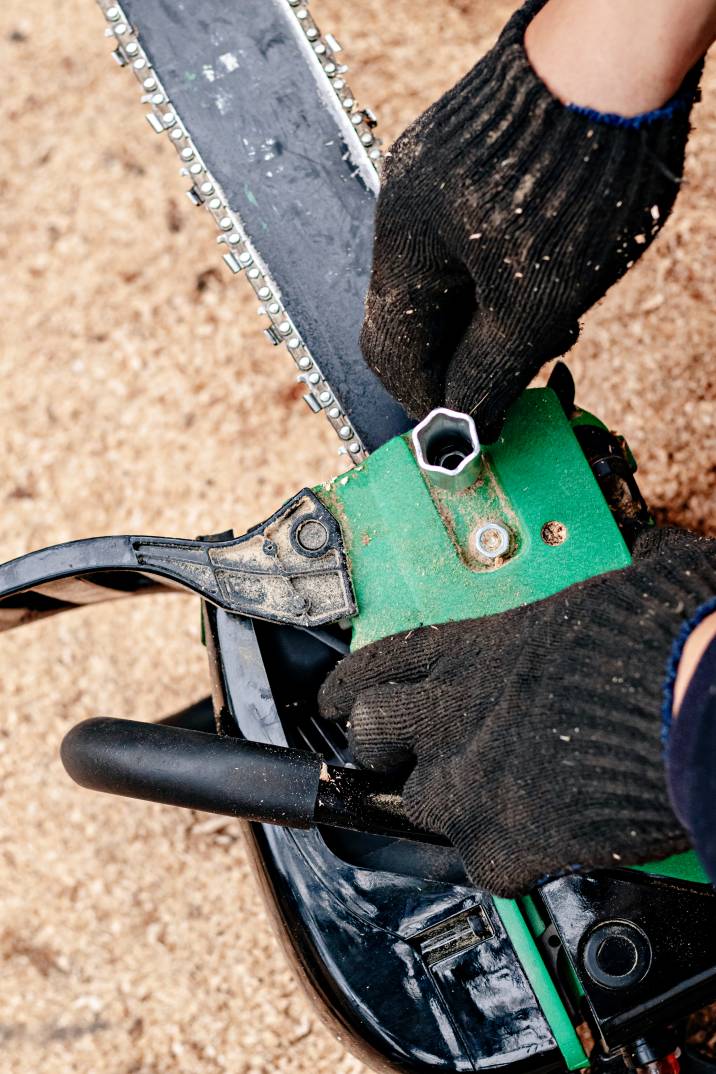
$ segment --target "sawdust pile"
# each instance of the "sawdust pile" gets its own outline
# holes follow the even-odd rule
[[[0,58],[5,74],[0,132],[0,245],[3,295],[0,559],[46,544],[110,531],[188,535],[251,525],[300,487],[329,476],[336,467],[335,442],[321,422],[303,411],[286,357],[264,343],[246,285],[232,280],[219,261],[209,220],[185,201],[173,153],[148,130],[131,76],[113,67],[102,39],[102,21],[91,0],[69,0],[54,10],[38,0],[5,0],[0,9]],[[296,985],[270,932],[235,822],[83,793],[65,777],[56,753],[62,734],[77,720],[97,713],[155,719],[208,692],[196,602],[173,597],[74,613],[1,638],[0,861],[0,1073],[5,1074],[213,1074],[217,1071],[347,1073],[361,1068],[321,1026]],[[713,267],[716,221],[712,196],[716,171],[716,64],[711,62],[697,112],[686,186],[674,218],[634,273],[588,318],[582,341],[570,359],[583,404],[626,433],[641,462],[643,488],[662,516],[716,533],[715,476]],[[316,17],[348,47],[362,99],[377,109],[389,140],[483,51],[508,14],[509,4],[474,0],[437,3],[315,0]]]

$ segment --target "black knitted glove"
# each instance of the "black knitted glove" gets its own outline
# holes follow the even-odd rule
[[[405,807],[412,822],[447,836],[459,850],[474,884],[501,895],[513,896],[544,875],[575,867],[638,863],[687,848],[688,841],[669,804],[660,745],[662,684],[672,643],[684,621],[716,591],[716,542],[677,530],[647,532],[637,544],[633,565],[571,587],[554,597],[489,618],[420,629],[366,646],[340,662],[321,689],[320,704],[324,717],[349,716],[349,737],[357,761],[379,771],[407,763],[413,766],[404,788]]]
[[[530,66],[522,44],[526,26],[546,0],[531,0],[511,18],[494,48],[457,84],[408,128],[388,152],[377,210],[373,269],[361,341],[366,360],[412,416],[419,419],[438,404],[473,413],[483,440],[495,438],[503,413],[545,361],[564,353],[578,338],[578,320],[644,252],[668,216],[679,188],[692,106],[701,66],[690,73],[676,99],[646,120],[619,126],[619,117],[593,118],[556,100]]]

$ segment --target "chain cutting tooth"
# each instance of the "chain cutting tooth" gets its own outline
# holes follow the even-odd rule
[[[314,413],[323,411],[344,445],[338,451],[358,464],[367,454],[320,369],[277,296],[277,289],[244,230],[240,219],[230,208],[219,185],[210,173],[173,107],[157,73],[152,68],[136,33],[119,3],[97,0],[107,22],[105,33],[116,45],[111,55],[119,65],[132,70],[142,89],[141,103],[151,106],[145,118],[156,133],[167,137],[173,144],[182,164],[180,171],[193,185],[185,192],[195,206],[203,206],[213,217],[220,232],[217,241],[229,247],[222,257],[232,274],[244,273],[262,303],[259,311],[271,320],[264,333],[273,346],[284,344],[301,372],[298,378],[309,388],[303,399]],[[349,68],[335,59],[342,47],[331,34],[322,35],[307,8],[306,0],[285,0],[300,24],[332,89],[350,120],[374,167],[378,168],[381,160],[380,141],[371,133],[377,119],[369,109],[359,109],[354,97],[343,76]]]
[[[264,329],[264,334],[271,344],[275,346],[279,345],[282,341],[282,337],[278,333],[272,325]]]
[[[233,274],[237,274],[241,272],[242,267],[234,255],[230,253],[223,254],[223,260]]]

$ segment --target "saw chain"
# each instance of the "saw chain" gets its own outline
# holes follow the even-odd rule
[[[172,144],[181,162],[180,174],[189,180],[188,198],[209,212],[218,228],[224,263],[234,275],[244,274],[260,303],[258,313],[269,320],[264,333],[273,346],[284,345],[297,365],[306,403],[313,412],[324,413],[342,444],[340,452],[357,464],[389,434],[405,431],[409,421],[363,362],[357,343],[370,258],[373,205],[379,184],[380,143],[375,134],[375,114],[359,106],[345,78],[347,67],[340,59],[341,47],[332,35],[321,33],[303,0],[267,0],[231,19],[257,34],[248,57],[243,49],[250,46],[225,16],[220,3],[202,5],[202,17],[173,11],[172,24],[186,18],[172,39],[166,14],[151,0],[127,0],[122,4],[99,0],[117,64],[130,70],[139,82],[150,128]],[[274,114],[282,112],[272,103],[263,128],[250,130],[245,110],[235,119],[262,51],[266,53],[267,73],[297,113],[286,117],[287,138]],[[323,109],[313,109],[302,130],[300,121],[311,93],[319,94]],[[375,435],[362,416],[371,407],[380,414],[381,436]],[[324,202],[326,221],[311,218],[317,191]],[[325,116],[325,130],[316,130],[316,112]],[[362,202],[358,212],[349,210],[356,198]],[[335,194],[336,212],[331,214],[330,199]],[[268,56],[273,47],[286,55]],[[282,246],[272,242],[278,230]],[[258,166],[260,182],[251,177]],[[288,312],[293,299],[299,309]],[[251,97],[252,111],[260,103]]]

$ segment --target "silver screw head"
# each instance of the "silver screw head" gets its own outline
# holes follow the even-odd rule
[[[476,530],[473,538],[475,550],[481,557],[491,561],[506,554],[509,549],[510,541],[510,534],[506,527],[500,523],[491,521],[482,525]]]

